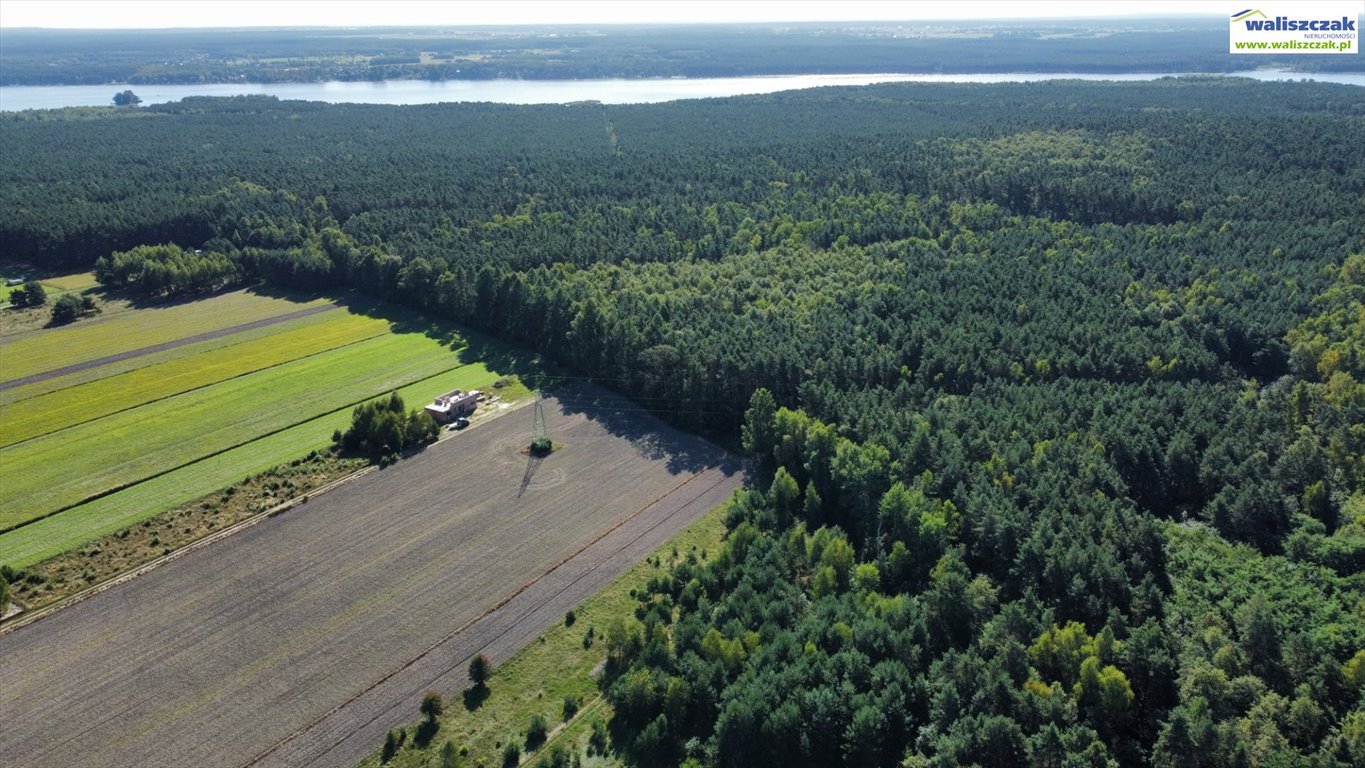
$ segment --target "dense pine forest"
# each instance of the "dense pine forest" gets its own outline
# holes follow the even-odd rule
[[[606,633],[612,655],[601,684],[614,707],[612,747],[633,766],[1365,766],[1365,141],[1365,90],[1348,86],[1175,79],[1144,84],[890,85],[644,106],[330,106],[260,98],[196,99],[151,108],[71,110],[0,115],[0,250],[43,268],[93,267],[107,289],[164,298],[260,281],[306,289],[350,288],[485,329],[615,388],[678,425],[742,444],[760,477],[729,506],[727,545],[653,580],[634,613]]]

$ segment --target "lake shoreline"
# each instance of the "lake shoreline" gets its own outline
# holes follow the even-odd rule
[[[146,106],[202,96],[271,95],[284,100],[395,105],[472,102],[515,104],[562,104],[580,102],[611,104],[655,103],[687,99],[756,95],[815,87],[856,86],[894,82],[943,83],[996,83],[1075,79],[1091,81],[1135,82],[1184,77],[1238,77],[1266,81],[1309,80],[1365,87],[1365,74],[1276,70],[1251,70],[1221,73],[1154,73],[1009,72],[991,73],[887,73],[812,75],[763,75],[723,78],[666,78],[563,80],[441,80],[332,81],[305,83],[222,83],[181,85],[123,84],[35,86],[0,86],[0,112],[112,105],[114,92],[133,89]]]

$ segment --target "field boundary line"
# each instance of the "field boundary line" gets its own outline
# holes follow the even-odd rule
[[[44,606],[31,612],[27,611],[0,625],[0,636],[28,625],[108,589],[131,580],[174,560],[183,555],[221,540],[307,502],[310,498],[322,495],[380,469],[377,465],[371,464],[301,495],[294,497],[221,530],[203,537],[173,551],[108,579],[58,601]],[[530,400],[528,399],[471,426],[472,428],[524,407]],[[421,451],[416,449],[403,454],[403,458],[410,458]]]
[[[213,331],[206,332],[103,357],[6,381],[0,382],[0,391],[106,365],[117,362],[204,341],[220,338],[241,332],[284,322],[336,309],[342,306],[334,302],[325,304]]]
[[[232,375],[222,379],[202,384],[115,410],[97,417],[93,422],[142,407],[152,405],[175,397],[233,381],[240,378],[267,371],[297,362],[351,347],[390,334],[385,330],[368,337],[352,341],[333,347]],[[64,427],[0,446],[1,449],[16,446],[50,435],[55,435],[93,421],[87,420],[77,422]],[[75,387],[105,381],[105,379],[99,379],[89,382],[84,382],[6,404],[0,407],[6,407],[29,400],[56,394]],[[244,341],[221,348],[228,349],[249,342]],[[130,373],[146,369],[134,369],[123,373]]]
[[[322,413],[291,423],[241,442],[228,446],[182,464],[162,470],[99,492],[60,508],[9,527],[0,528],[0,536],[130,488],[171,473],[213,458],[220,455],[319,419],[327,417],[379,397],[383,397],[382,393],[363,398]],[[431,378],[444,375],[476,363],[480,361],[469,361],[396,386],[394,390]]]
[[[701,475],[700,471],[688,476],[637,509],[595,534],[581,546],[548,568],[508,593],[474,617],[421,650],[407,661],[393,669],[317,718],[276,742],[243,764],[244,768],[257,764],[285,744],[306,732],[398,674],[414,665],[432,651],[470,628],[507,604],[527,590],[592,546],[640,515],[646,510]]]

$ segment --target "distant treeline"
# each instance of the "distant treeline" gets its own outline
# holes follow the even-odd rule
[[[699,77],[821,73],[946,72],[1223,72],[1264,66],[1327,71],[1357,71],[1353,56],[1234,56],[1227,53],[1225,21],[1218,17],[1166,20],[1024,21],[690,26],[449,29],[303,30],[174,30],[101,31],[0,29],[0,85],[93,84],[355,81],[395,79],[545,79]]]

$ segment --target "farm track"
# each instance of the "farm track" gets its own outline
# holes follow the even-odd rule
[[[737,461],[701,440],[677,433],[599,393],[592,403],[576,392],[570,408],[547,400],[552,434],[564,447],[538,463],[519,454],[528,426],[518,417],[494,419],[408,459],[34,623],[0,636],[0,760],[7,765],[350,765],[375,748],[386,729],[413,719],[419,692],[433,687],[449,697],[464,687],[465,660],[481,651],[500,661],[547,629],[572,607],[729,494],[743,479]]]
[[[0,391],[39,382],[121,361],[227,336],[324,312],[339,308],[335,303],[329,303],[217,330],[210,331],[91,360],[7,381],[0,382]]]

